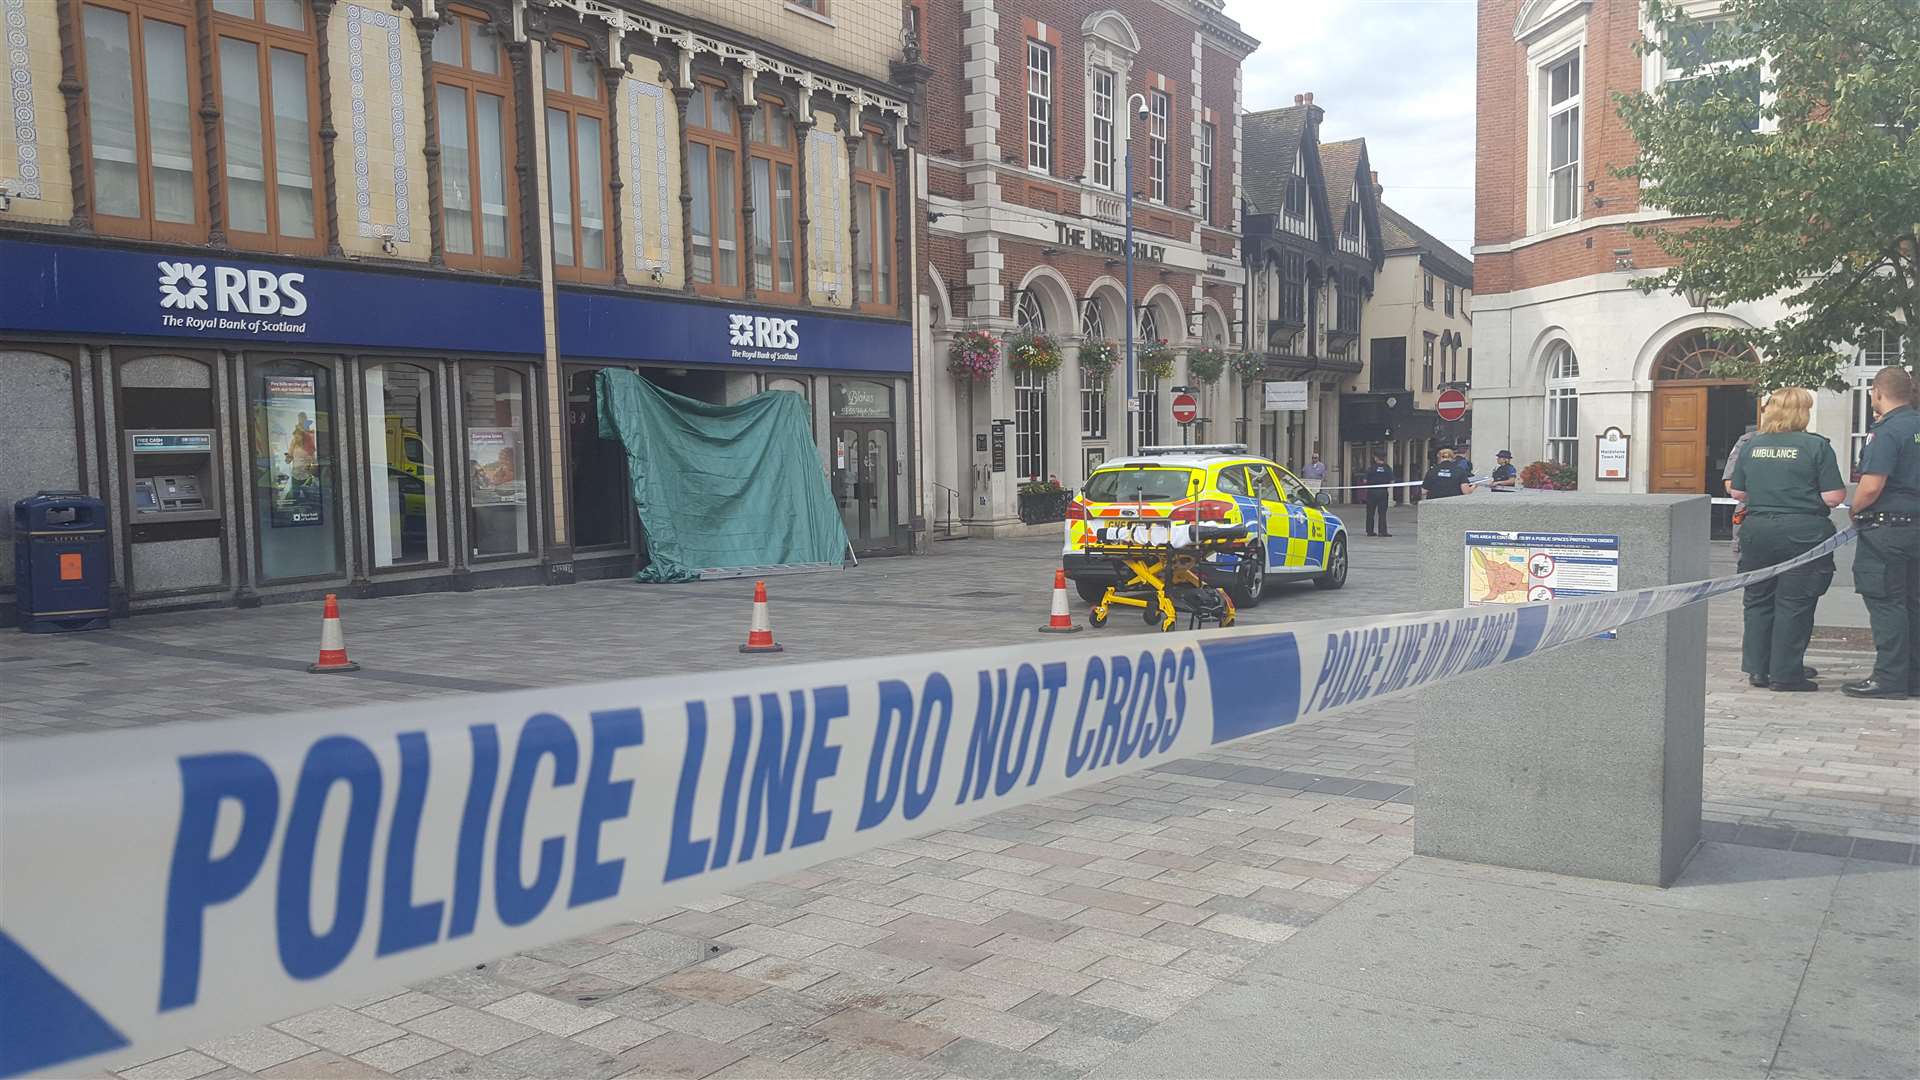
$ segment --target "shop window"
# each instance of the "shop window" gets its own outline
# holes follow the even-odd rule
[[[434,381],[432,372],[414,365],[391,363],[370,367],[365,374],[369,479],[374,566],[387,567],[440,562],[438,497],[439,493],[435,451]]]
[[[854,253],[859,307],[882,314],[893,309],[894,199],[893,158],[877,130],[868,129],[855,156],[853,183],[856,219],[860,230]]]
[[[688,190],[691,200],[692,277],[697,291],[717,295],[742,295],[739,260],[740,217],[737,138],[734,127],[734,115],[718,86],[703,82],[696,85],[688,103],[686,130]]]
[[[180,0],[109,0],[81,6],[83,86],[87,136],[87,164],[96,227],[103,232],[160,240],[190,241],[205,240],[207,219],[198,110],[193,102],[199,79],[196,50],[189,46],[194,7]]]
[[[432,42],[433,82],[439,131],[445,253],[452,266],[510,272],[517,270],[516,213],[508,187],[514,141],[511,75],[498,33],[485,18],[456,8],[439,27]]]
[[[314,38],[308,5],[297,0],[213,0],[218,82],[222,119],[221,134],[226,227],[236,246],[317,253],[322,249],[316,179],[320,151],[314,105],[318,98]]]
[[[596,378],[598,368],[569,368],[567,375],[567,428],[569,444],[569,482],[570,534],[576,549],[623,548],[630,544],[634,509],[628,483],[625,451],[619,440],[599,438]]]
[[[756,296],[797,302],[799,287],[796,272],[797,198],[796,179],[798,166],[795,133],[780,102],[763,99],[755,110],[748,128],[750,179],[753,203],[752,236],[752,263]]]
[[[468,477],[469,543],[474,558],[525,553],[530,550],[526,425],[526,375],[519,368],[491,365],[467,365],[461,372]]]
[[[556,276],[576,280],[611,280],[611,235],[608,228],[607,145],[604,135],[608,124],[608,108],[600,66],[588,47],[565,41],[554,41],[545,48],[544,63],[550,218]]]
[[[337,512],[336,431],[333,421],[331,375],[326,367],[301,361],[283,360],[251,365],[249,374],[255,520],[261,581],[270,581],[335,575],[341,567]]]

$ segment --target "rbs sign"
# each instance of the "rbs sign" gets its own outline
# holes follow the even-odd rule
[[[799,320],[775,317],[732,314],[729,318],[729,341],[732,359],[740,360],[798,361],[800,344]]]
[[[277,273],[266,270],[184,262],[164,261],[158,262],[161,320],[164,327],[194,331],[236,331],[305,334],[307,325],[301,319],[308,307],[307,299],[300,289],[306,275],[296,272]],[[215,316],[168,314],[166,308],[184,312],[217,312]],[[212,272],[211,288],[208,281],[209,268]]]

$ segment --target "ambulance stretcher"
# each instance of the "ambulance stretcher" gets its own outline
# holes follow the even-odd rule
[[[1189,616],[1188,629],[1198,629],[1211,622],[1223,627],[1234,625],[1237,612],[1227,592],[1204,581],[1201,566],[1213,553],[1242,553],[1251,530],[1245,525],[1220,526],[1183,523],[1126,523],[1093,527],[1082,551],[1120,561],[1125,567],[1091,610],[1090,621],[1094,627],[1104,626],[1115,606],[1140,608],[1146,623],[1167,632],[1174,629],[1182,612]]]

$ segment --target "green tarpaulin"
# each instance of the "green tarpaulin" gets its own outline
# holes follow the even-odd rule
[[[773,390],[732,405],[713,405],[665,391],[627,370],[601,370],[597,376],[598,428],[601,438],[618,438],[626,448],[632,495],[646,533],[650,563],[635,576],[641,582],[695,581],[704,569],[842,562],[849,542],[813,443],[808,403],[799,394]]]

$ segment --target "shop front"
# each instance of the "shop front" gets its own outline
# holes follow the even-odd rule
[[[796,389],[814,405],[816,446],[830,479],[843,420],[865,439],[845,506],[857,547],[886,550],[906,543],[904,421],[911,334],[903,322],[782,312],[636,295],[563,291],[556,301],[558,365],[544,338],[540,290],[533,284],[428,272],[230,258],[202,249],[131,249],[0,239],[0,258],[0,503],[45,489],[80,490],[107,499],[113,518],[115,601],[121,611],[253,603],[337,592],[361,595],[571,580],[555,567],[596,555],[609,575],[629,573],[644,550],[644,528],[634,518],[619,443],[598,438],[591,372],[609,364],[634,368],[669,390],[708,400],[734,400],[768,389]],[[0,611],[11,617],[11,559],[0,577]],[[839,417],[836,385],[863,386]]]

